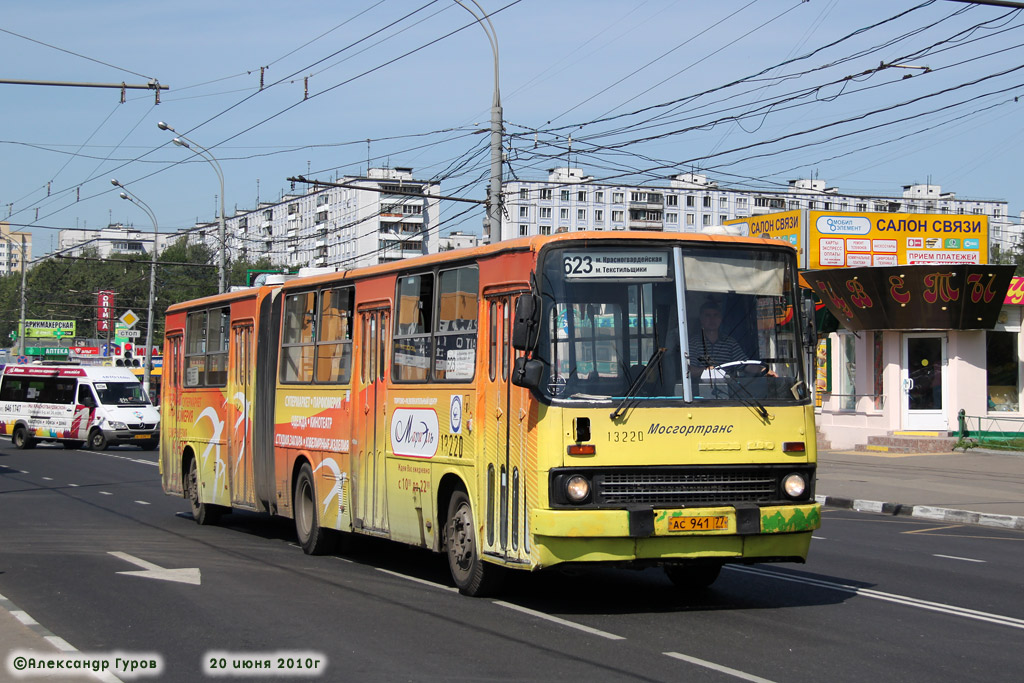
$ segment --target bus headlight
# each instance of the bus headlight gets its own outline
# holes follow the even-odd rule
[[[798,499],[802,497],[806,491],[807,487],[807,482],[804,475],[799,473],[792,473],[783,478],[783,489],[786,495],[793,499]]]
[[[117,430],[124,430],[128,429],[127,424],[123,422],[113,421],[108,421],[108,425],[110,429]]]
[[[589,481],[584,476],[576,474],[568,478],[565,483],[565,491],[567,499],[573,503],[582,503],[589,497],[590,487]]]

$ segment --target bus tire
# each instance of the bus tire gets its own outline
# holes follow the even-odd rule
[[[293,513],[298,541],[304,552],[309,555],[319,555],[326,554],[332,551],[335,545],[336,537],[330,530],[322,528],[320,524],[313,476],[309,463],[303,463],[295,483],[293,501]]]
[[[485,563],[481,557],[477,542],[478,536],[468,495],[463,490],[455,490],[449,501],[447,520],[445,526],[445,548],[451,575],[460,593],[467,596],[478,597],[488,595],[496,589],[500,581],[500,567]]]
[[[195,458],[189,459],[189,465],[185,483],[185,492],[190,504],[193,519],[200,525],[210,525],[216,523],[221,514],[221,507],[205,503],[200,501],[198,482],[198,470]]]
[[[89,436],[89,446],[92,450],[99,451],[103,451],[107,449],[108,445],[108,441],[100,429],[94,429]]]
[[[36,440],[29,436],[27,429],[24,425],[17,425],[12,434],[12,445],[18,449],[25,450],[34,448],[36,444]]]
[[[665,574],[676,587],[683,590],[701,590],[710,587],[717,579],[722,568],[722,563],[710,563],[708,564],[682,565],[664,565]]]

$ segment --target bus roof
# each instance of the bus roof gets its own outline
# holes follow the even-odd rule
[[[795,249],[792,245],[779,240],[738,236],[739,235],[678,232],[620,231],[580,231],[516,238],[496,243],[436,253],[398,261],[355,269],[317,274],[289,280],[283,284],[273,284],[239,290],[174,304],[166,310],[171,312],[220,303],[225,304],[282,288],[288,289],[342,280],[352,280],[439,263],[477,259],[507,252],[529,251],[535,253],[548,244],[562,242],[580,242],[593,241],[606,242],[642,240],[672,242],[745,244]]]

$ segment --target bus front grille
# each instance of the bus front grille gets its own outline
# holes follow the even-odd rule
[[[791,473],[801,473],[809,484],[799,501],[813,500],[814,465],[801,464],[787,465],[770,464],[757,466],[745,465],[668,466],[640,467],[598,467],[558,468],[551,471],[549,497],[553,507],[618,509],[629,508],[681,508],[701,506],[725,506],[739,504],[771,505],[792,504],[799,500],[785,497],[782,480]],[[566,483],[576,476],[583,476],[590,482],[590,494],[583,502],[573,503],[566,496]]]
[[[737,473],[714,472],[704,473],[637,473],[608,474],[595,477],[596,494],[605,504],[614,506],[639,505],[671,506],[676,507],[699,504],[703,505],[726,504],[737,502],[767,502],[773,499],[777,488],[776,480],[765,472]]]

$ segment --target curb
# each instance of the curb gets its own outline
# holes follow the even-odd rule
[[[831,496],[817,495],[814,500],[824,506],[848,509],[864,512],[912,517],[950,523],[978,525],[1008,529],[1024,530],[1024,516],[994,514],[920,505],[912,506],[895,503],[846,498]]]

